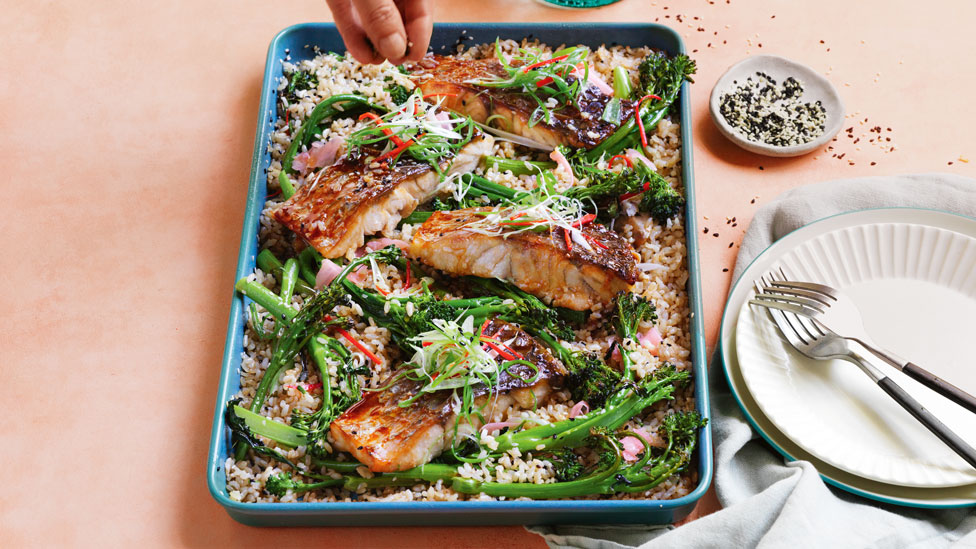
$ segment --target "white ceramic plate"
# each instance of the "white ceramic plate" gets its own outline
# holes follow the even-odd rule
[[[742,377],[736,356],[735,337],[735,324],[739,307],[726,309],[721,336],[721,349],[726,377],[737,402],[755,430],[780,453],[790,460],[810,461],[827,483],[860,496],[886,503],[919,508],[951,508],[976,506],[976,484],[957,487],[939,488],[925,488],[907,487],[882,483],[856,476],[822,461],[795,444],[766,417],[750,393]],[[741,303],[745,298],[744,292],[739,292],[737,300],[733,291],[733,300]]]
[[[809,453],[841,470],[878,482],[928,488],[966,485],[976,482],[976,472],[883,393],[853,365],[839,361],[811,361],[799,355],[780,338],[764,313],[744,304],[751,291],[747,283],[766,270],[783,266],[794,277],[824,282],[844,289],[862,309],[866,326],[878,343],[914,360],[965,389],[976,393],[976,374],[965,351],[976,308],[976,221],[938,212],[900,209],[868,211],[842,215],[809,225],[784,238],[760,256],[737,287],[739,308],[736,349],[743,379],[767,418],[784,434]],[[976,422],[973,415],[890,368],[887,373],[964,438],[976,444]]]

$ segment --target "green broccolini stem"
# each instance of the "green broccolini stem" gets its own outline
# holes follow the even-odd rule
[[[298,262],[293,258],[289,258],[285,263],[281,272],[280,297],[283,303],[287,305],[291,303],[293,294],[296,286],[298,275]]]
[[[359,467],[363,466],[363,464],[355,461],[340,461],[329,459],[312,457],[312,464],[317,467],[325,467],[339,473],[356,473]]]
[[[242,278],[235,285],[235,289],[263,307],[274,315],[277,319],[282,317],[289,321],[299,312],[288,305],[278,296],[264,286],[254,281]]]
[[[626,99],[630,97],[632,92],[629,74],[626,68],[621,66],[616,66],[613,71],[613,82],[614,96],[621,99]]]
[[[254,433],[265,437],[287,446],[294,447],[303,446],[307,443],[305,432],[285,424],[277,422],[238,405],[234,405],[234,412],[237,416],[243,419],[250,430]]]
[[[298,260],[302,276],[309,285],[314,285],[316,281],[316,275],[320,268],[323,260],[320,254],[313,247],[307,247],[298,254]]]
[[[333,397],[327,357],[329,350],[319,339],[327,336],[319,334],[311,338],[307,345],[308,349],[313,361],[319,370],[322,389],[322,397],[321,408],[326,409],[330,409],[333,404]]]
[[[461,178],[462,182],[468,184],[482,193],[509,200],[514,200],[524,193],[515,190],[511,188],[491,181],[481,176],[473,174],[464,174]]]
[[[584,417],[556,422],[516,432],[510,432],[497,436],[498,447],[492,453],[503,453],[515,447],[522,450],[553,449],[567,446],[574,447],[583,442],[589,435],[592,428],[599,427],[614,430],[621,426],[634,415],[654,403],[663,399],[670,398],[674,390],[673,382],[687,377],[687,373],[671,372],[646,382],[639,390],[630,386],[622,388],[609,398],[604,408],[593,412]]]
[[[266,273],[271,273],[280,277],[283,266],[281,262],[276,258],[270,250],[264,249],[256,256],[256,263],[259,268]],[[310,284],[299,278],[296,282],[295,290],[304,295],[310,295],[314,294],[314,290]]]
[[[552,169],[556,167],[556,163],[548,161],[530,161],[510,159],[489,156],[484,158],[488,169],[493,168],[502,173],[510,171],[515,175],[528,175],[537,174],[543,171]]]
[[[408,224],[413,225],[417,224],[421,224],[431,217],[434,213],[433,211],[416,211],[415,211],[401,219],[400,225]]]
[[[553,499],[584,496],[593,494],[608,493],[617,481],[615,477],[621,466],[621,457],[618,451],[614,462],[581,479],[550,484],[512,483],[486,482],[473,479],[461,478],[453,479],[452,488],[460,493],[475,494],[482,493],[495,497],[526,497],[534,499]]]
[[[387,109],[372,103],[365,97],[352,94],[338,94],[325,99],[317,105],[308,116],[303,124],[295,130],[291,143],[282,159],[282,167],[279,176],[279,184],[282,191],[282,195],[286,200],[292,197],[295,190],[288,173],[292,171],[292,164],[300,148],[309,144],[314,137],[314,129],[324,120],[358,107],[362,107],[386,113]]]

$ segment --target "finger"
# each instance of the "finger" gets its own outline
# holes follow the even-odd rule
[[[395,60],[403,57],[406,51],[406,33],[399,10],[392,0],[355,0],[355,9],[358,14],[362,27],[376,50],[382,58]]]
[[[380,63],[384,60],[377,54],[367,39],[365,32],[360,25],[350,0],[327,0],[330,9],[335,23],[346,46],[348,53],[361,63]]]
[[[433,24],[432,6],[429,0],[404,0],[401,8],[404,18],[408,40],[408,47],[404,60],[417,61],[423,58],[427,51],[430,42]]]

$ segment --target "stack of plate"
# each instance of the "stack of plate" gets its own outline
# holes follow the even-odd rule
[[[757,257],[734,286],[721,323],[721,349],[726,375],[736,400],[755,429],[787,459],[811,461],[829,484],[878,501],[918,507],[943,508],[976,505],[976,472],[901,408],[854,365],[843,361],[812,361],[795,352],[776,331],[765,312],[746,303],[754,293],[752,281],[769,270],[783,268],[793,278],[825,283],[841,289],[859,306],[866,328],[876,343],[919,364],[970,393],[976,395],[976,220],[937,211],[896,208],[847,213],[815,222],[780,239]],[[878,366],[969,443],[976,446],[976,416],[931,391],[876,359]]]

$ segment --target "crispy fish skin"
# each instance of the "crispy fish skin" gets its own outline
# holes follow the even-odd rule
[[[626,290],[638,279],[637,262],[639,258],[630,245],[616,233],[597,223],[586,224],[581,232],[591,241],[591,251],[576,243],[568,250],[561,228],[549,233],[524,232],[487,235],[471,230],[470,225],[485,218],[479,212],[491,211],[485,207],[448,212],[435,212],[414,234],[407,252],[411,257],[450,274],[469,275],[506,280],[554,305],[577,310],[596,309],[608,306],[618,292]],[[595,245],[594,240],[606,248]]]
[[[294,195],[272,212],[274,218],[302,237],[326,258],[340,257],[363,245],[365,236],[394,229],[399,221],[419,205],[444,191],[444,182],[430,165],[403,154],[392,168],[387,161],[366,165],[367,156],[377,156],[376,152],[364,149],[356,155],[347,155],[302,186]],[[454,157],[443,160],[440,165],[449,174],[471,172],[491,149],[493,138],[478,131],[470,142],[460,149]]]
[[[614,132],[619,127],[600,119],[610,98],[592,87],[587,87],[580,96],[579,105],[568,105],[553,111],[551,123],[541,122],[529,127],[530,114],[538,107],[537,102],[526,94],[506,89],[484,87],[470,82],[496,77],[506,78],[507,74],[498,60],[494,58],[474,60],[459,59],[451,56],[429,55],[412,67],[412,72],[424,95],[430,95],[441,102],[442,107],[470,117],[480,123],[486,123],[489,117],[498,115],[490,125],[506,131],[527,137],[550,146],[567,145],[576,148],[592,149]],[[621,124],[633,116],[634,103],[625,99],[621,101]]]
[[[456,414],[455,403],[450,390],[424,394],[408,407],[398,405],[415,395],[422,386],[419,382],[402,378],[384,391],[366,392],[363,398],[330,424],[330,433],[337,449],[348,452],[374,472],[393,472],[406,470],[428,462],[449,447],[453,439]],[[538,375],[526,365],[518,364],[499,374],[497,387],[492,391],[482,385],[475,387],[479,405],[488,403],[484,416],[489,416],[492,409],[504,410],[515,401],[525,409],[545,400],[567,373],[565,367],[544,347],[517,326],[494,319],[485,327],[484,334],[514,350],[538,368]],[[464,423],[458,431],[461,435],[481,426]]]

